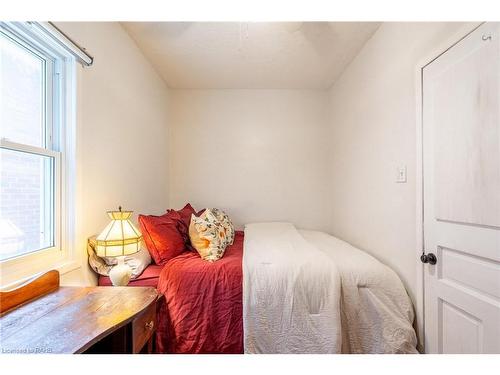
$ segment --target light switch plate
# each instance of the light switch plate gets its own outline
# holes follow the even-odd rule
[[[407,170],[406,165],[399,165],[397,169],[397,173],[396,182],[399,183],[406,183],[407,181]]]

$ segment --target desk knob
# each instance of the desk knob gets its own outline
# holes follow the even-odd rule
[[[145,325],[146,328],[150,330],[152,330],[154,326],[154,321],[149,321],[151,322],[147,322]]]

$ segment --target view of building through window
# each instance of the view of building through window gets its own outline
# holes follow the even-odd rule
[[[54,175],[53,158],[44,155],[2,148],[0,152],[1,167],[0,174],[0,260],[52,246],[53,238],[51,219],[53,207],[53,181]],[[2,139],[18,144],[46,148],[46,138],[45,64],[44,60],[29,50],[0,33],[0,135]]]

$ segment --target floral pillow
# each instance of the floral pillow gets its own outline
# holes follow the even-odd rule
[[[213,207],[212,212],[215,215],[218,220],[220,224],[224,229],[224,232],[227,246],[228,245],[232,245],[234,241],[235,232],[234,227],[232,223],[227,214],[223,211]]]
[[[234,229],[227,215],[221,211],[216,209],[207,209],[198,217],[194,215],[191,216],[191,222],[189,228],[189,235],[192,246],[198,251],[202,259],[213,262],[219,260],[223,255],[227,246],[233,243],[234,239]]]

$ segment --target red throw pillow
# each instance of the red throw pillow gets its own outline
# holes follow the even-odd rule
[[[181,254],[185,249],[185,241],[178,229],[178,224],[181,219],[180,215],[176,212],[170,212],[161,216],[143,215],[139,215],[138,219],[147,249],[154,261],[158,265],[163,265],[169,260]]]
[[[183,238],[187,248],[193,251],[193,247],[191,245],[189,237],[189,227],[191,219],[191,215],[199,216],[206,210],[204,209],[198,212],[197,213],[190,203],[187,203],[182,209],[177,211],[172,209],[168,209],[166,215],[173,213],[177,213],[179,216],[178,225],[178,229],[180,233]]]

